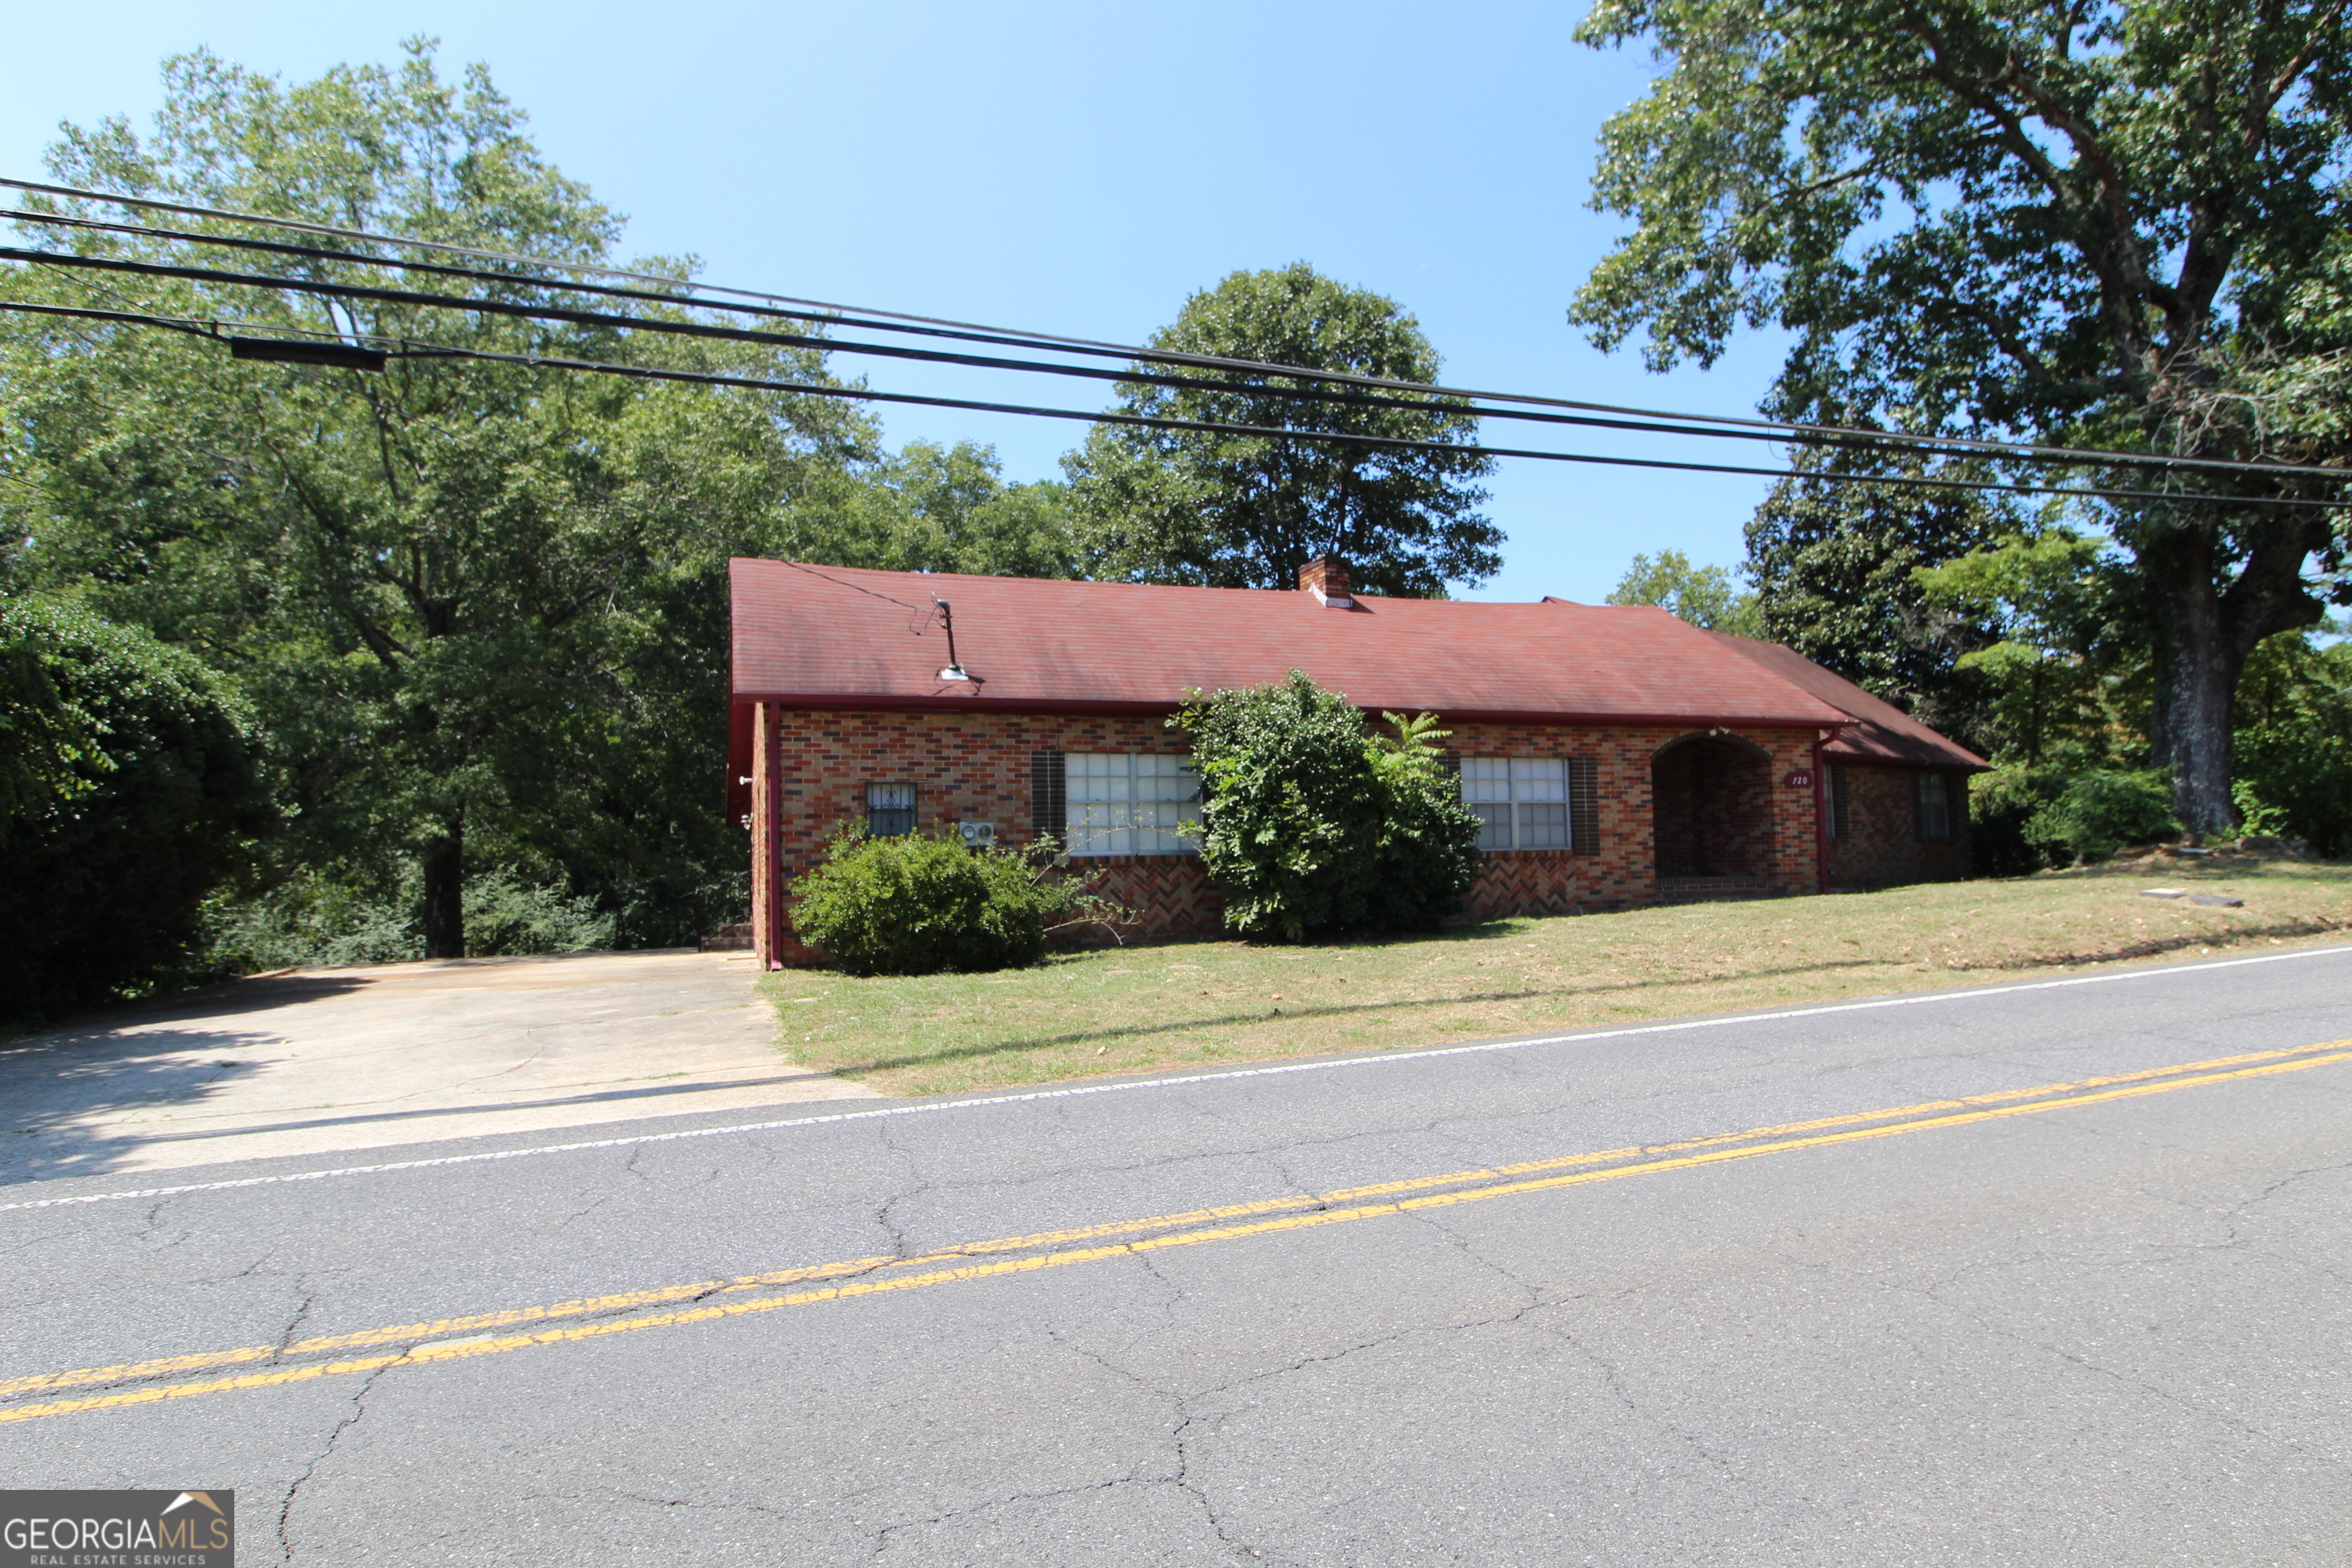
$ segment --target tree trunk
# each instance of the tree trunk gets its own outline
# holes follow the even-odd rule
[[[2184,827],[2194,839],[2226,834],[2238,825],[2231,790],[2233,698],[2243,660],[2223,637],[2175,626],[2168,729],[2173,784],[2175,808]]]
[[[2233,711],[2237,685],[2248,656],[2263,637],[2315,623],[2324,610],[2301,580],[2307,556],[2327,542],[2327,522],[2304,517],[2267,518],[2242,530],[2251,546],[2234,575],[2210,527],[2173,525],[2141,542],[2137,551],[2160,629],[2153,747],[2158,761],[2172,770],[2175,807],[2184,828],[2195,838],[2231,832],[2239,823],[2231,792]]]
[[[2169,528],[2159,548],[2142,552],[2164,642],[2158,669],[2156,761],[2171,771],[2175,811],[2192,839],[2227,833],[2237,822],[2231,792],[2231,709],[2242,656],[2235,651],[2214,580],[2210,535],[2197,528]]]
[[[463,824],[460,818],[449,821],[445,835],[428,841],[424,850],[423,864],[425,956],[429,959],[461,958],[466,956],[463,904]]]

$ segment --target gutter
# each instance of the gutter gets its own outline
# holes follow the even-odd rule
[[[1181,700],[1068,700],[968,697],[950,694],[900,695],[735,691],[730,699],[736,705],[771,701],[790,709],[843,711],[865,710],[1063,714],[1102,716],[1166,716],[1181,706]],[[1411,701],[1380,700],[1355,704],[1367,714],[1386,710],[1436,713],[1442,721],[1564,726],[1634,726],[1696,730],[1706,728],[1819,729],[1825,721],[1820,714],[1738,715],[1608,711],[1542,711],[1524,710],[1464,710]],[[1852,721],[1827,721],[1833,725]]]

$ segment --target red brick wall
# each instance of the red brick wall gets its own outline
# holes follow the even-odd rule
[[[1681,741],[1667,747],[1653,761],[1653,806],[1658,869],[1661,876],[1773,879],[1774,779],[1771,756],[1727,739],[1709,736]]]
[[[1484,920],[1517,913],[1550,914],[1619,909],[1651,902],[1658,896],[1653,833],[1653,755],[1689,732],[1667,727],[1601,727],[1562,729],[1545,725],[1456,724],[1443,744],[1460,756],[1529,757],[1593,756],[1597,763],[1598,849],[1591,854],[1542,850],[1490,852],[1465,906],[1470,918]],[[1810,771],[1814,731],[1738,731],[1769,753],[1767,797],[1759,813],[1763,824],[1756,856],[1761,879],[1787,892],[1813,892],[1818,886],[1812,790],[1784,785],[1790,773]]]
[[[837,824],[864,821],[867,783],[913,783],[919,824],[991,821],[1003,845],[1031,842],[1030,757],[1034,751],[1183,753],[1183,737],[1157,719],[981,713],[811,710],[760,704],[773,714],[778,889],[821,861],[824,843]],[[1144,916],[1133,933],[1150,936],[1200,933],[1222,929],[1222,906],[1193,856],[1119,856],[1076,858],[1071,865],[1097,890]],[[778,898],[771,922],[754,921],[773,926],[775,959],[805,963],[812,955],[791,933],[786,899]],[[761,752],[755,745],[754,792],[758,796]],[[755,845],[755,901],[761,864]]]
[[[1847,765],[1841,770],[1846,788],[1846,834],[1830,842],[1831,883],[1837,889],[1864,889],[1925,881],[1959,879],[1971,872],[1971,853],[1966,812],[1967,788],[1964,774],[1948,774],[1948,795],[1955,836],[1945,841],[1923,840],[1916,832],[1915,772],[1905,767]]]
[[[866,784],[909,781],[917,786],[919,822],[992,821],[1001,843],[1027,843],[1032,837],[1029,760],[1034,751],[1182,752],[1182,736],[1156,719],[935,712],[810,710],[764,704],[753,733],[754,937],[765,962],[805,962],[812,956],[791,934],[784,887],[816,863],[835,824],[864,819]],[[1510,851],[1490,854],[1465,905],[1470,919],[1612,909],[1653,901],[1657,892],[1651,831],[1653,754],[1688,731],[1664,727],[1580,728],[1465,723],[1442,743],[1464,756],[1593,757],[1598,767],[1598,852]],[[1207,933],[1222,929],[1222,902],[1192,856],[1124,856],[1075,860],[1098,890],[1139,911],[1138,936]],[[1785,777],[1811,767],[1812,731],[1740,731],[1770,754],[1756,858],[1762,879],[1787,892],[1811,892],[1817,886],[1812,790],[1787,787]]]

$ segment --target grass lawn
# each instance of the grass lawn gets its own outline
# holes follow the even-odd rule
[[[2221,858],[2206,860],[2149,858],[2020,879],[1920,886],[1867,894],[1658,908],[1609,914],[1505,921],[1437,934],[1294,948],[1207,941],[1057,955],[1034,970],[861,980],[823,971],[782,971],[761,982],[782,1016],[781,1045],[798,1060],[897,1094],[926,1094],[1194,1066],[1393,1047],[1985,983],[2121,961],[2318,942],[2352,927],[2352,866]],[[2139,896],[2152,887],[2242,898],[2240,909]]]

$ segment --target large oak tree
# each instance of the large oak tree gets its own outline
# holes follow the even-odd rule
[[[1741,326],[1779,326],[1794,336],[1770,408],[1785,416],[2068,439],[2113,450],[2347,466],[2346,359],[2352,339],[2351,57],[2342,0],[1600,0],[1580,34],[1596,47],[1647,40],[1665,66],[1649,93],[1607,124],[1595,203],[1635,226],[1584,285],[1571,313],[1606,347],[1644,331],[1653,364],[1714,358]],[[2210,473],[2166,477],[2167,500],[2105,506],[2095,520],[2129,550],[2140,573],[2161,676],[2152,741],[2173,772],[2181,818],[2199,833],[2231,825],[2231,708],[2242,663],[2263,637],[2317,621],[2326,596],[2343,595],[2344,514],[2312,503],[2347,493],[2331,479]],[[2146,484],[2145,471],[2119,468],[2074,477]]]

